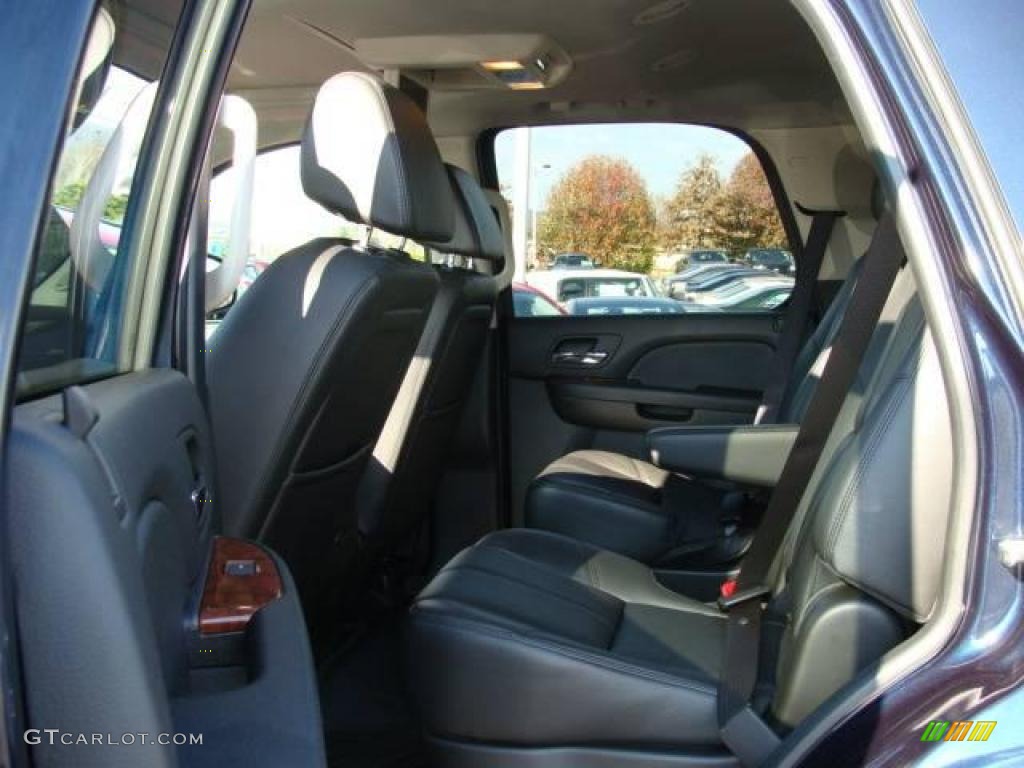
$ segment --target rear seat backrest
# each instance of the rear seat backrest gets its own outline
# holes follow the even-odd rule
[[[312,630],[333,625],[340,588],[358,560],[355,497],[357,485],[426,322],[440,280],[432,269],[401,254],[336,238],[320,238],[301,245],[276,259],[227,314],[207,354],[207,382],[220,481],[219,503],[226,534],[262,539],[289,563]],[[424,115],[406,94],[363,73],[347,72],[332,77],[319,89],[301,146],[301,177],[305,194],[332,214],[419,241],[450,237],[454,230],[455,202],[447,175]]]
[[[402,542],[417,532],[429,509],[448,454],[447,448],[454,433],[478,367],[493,313],[497,289],[495,277],[469,269],[439,266],[440,288],[409,368],[374,449],[374,456],[361,480],[358,495],[359,530],[373,549]],[[445,166],[457,201],[453,236],[444,243],[428,243],[430,249],[499,265],[505,258],[505,245],[498,221],[477,182],[463,169],[449,165]]]
[[[774,715],[783,724],[794,725],[861,670],[908,636],[930,614],[936,598],[950,503],[953,465],[948,404],[936,355],[910,275],[906,268],[898,278],[861,371],[870,372],[867,381],[859,377],[841,413],[805,499],[782,556],[780,604],[791,607],[776,670],[779,685],[773,706]]]

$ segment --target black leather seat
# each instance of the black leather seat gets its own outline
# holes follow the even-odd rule
[[[674,567],[677,560],[692,565],[697,542],[715,542],[718,554],[733,552],[740,545],[722,541],[723,529],[741,516],[744,499],[721,485],[712,485],[663,470],[650,462],[606,451],[578,450],[558,459],[541,471],[528,490],[525,503],[526,526],[564,534],[660,567]],[[810,400],[861,269],[858,261],[825,315],[798,355],[788,389],[779,406],[778,423],[799,423]]]
[[[469,393],[469,385],[480,364],[480,357],[493,313],[497,289],[494,277],[466,267],[439,265],[440,287],[423,333],[359,488],[359,528],[374,552],[403,543],[416,533],[429,511],[451,439]],[[500,265],[505,256],[504,239],[497,220],[479,184],[465,171],[450,165],[446,168],[457,199],[455,233],[449,241],[429,245],[436,251]]]
[[[435,270],[400,253],[323,237],[279,257],[233,307],[214,337],[207,368],[210,406],[221,484],[218,506],[228,535],[263,539],[289,562],[313,631],[334,606],[330,586],[341,583],[357,545],[355,491],[422,331],[440,282]],[[330,211],[354,221],[420,240],[445,240],[454,232],[454,203],[451,186],[423,114],[406,95],[363,73],[343,73],[328,80],[319,91],[301,147],[302,181],[306,194]]]
[[[661,587],[649,566],[570,538],[546,532],[520,529],[494,533],[455,558],[418,597],[410,616],[410,673],[425,726],[440,766],[683,766],[736,765],[735,759],[720,742],[716,722],[716,691],[723,649],[724,617],[715,606],[688,600]],[[761,673],[753,708],[782,734],[912,633],[931,615],[938,592],[954,470],[948,404],[937,358],[907,269],[898,279],[868,351],[777,558],[766,621],[762,622]]]

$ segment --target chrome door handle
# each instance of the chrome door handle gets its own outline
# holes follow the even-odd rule
[[[573,351],[556,351],[552,356],[552,362],[559,364],[565,364],[567,363],[584,366],[595,366],[601,364],[607,359],[608,355],[607,351],[591,351],[587,352]]]

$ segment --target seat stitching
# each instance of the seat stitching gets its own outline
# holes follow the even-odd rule
[[[846,488],[839,510],[829,529],[826,541],[826,554],[833,558],[843,526],[853,505],[853,499],[856,492],[861,486],[864,477],[874,464],[880,444],[887,433],[910,388],[910,377],[902,377],[895,382],[901,385],[888,404],[872,434],[854,474]]]
[[[636,507],[637,502],[644,503],[640,499],[621,493],[602,488],[598,488],[591,484],[569,477],[565,474],[557,473],[542,476],[538,480],[537,485],[542,485],[546,483],[562,484],[573,492],[584,492],[579,495],[590,495],[606,499],[612,500],[625,506]],[[623,480],[623,482],[633,482],[653,491],[657,490],[640,482],[629,480]],[[660,505],[654,504],[648,508],[662,512]],[[557,476],[559,480],[554,480]]]
[[[901,387],[884,403],[884,409],[877,425],[869,435],[864,449],[863,460],[859,463],[844,489],[836,516],[830,523],[825,542],[826,554],[831,554],[837,543],[841,527],[852,505],[854,495],[872,462],[873,455],[891,423],[899,406],[903,401],[908,390],[909,376],[900,376],[892,383]],[[849,438],[856,438],[856,432],[851,432]]]
[[[716,697],[717,692],[715,688],[688,681],[649,669],[622,662],[616,659],[591,653],[564,645],[548,642],[532,637],[511,632],[470,620],[448,617],[428,617],[426,611],[418,611],[414,608],[416,620],[440,628],[486,635],[503,639],[509,639],[535,648],[608,669],[612,671],[661,683],[666,685]]]
[[[616,593],[610,585],[606,585],[600,578],[600,561],[591,556],[591,547],[580,540],[571,539],[581,557],[585,558],[584,567],[596,582],[588,585],[615,600],[625,604],[684,611],[700,615],[724,620],[724,615],[709,605],[696,601],[688,601],[683,605],[667,605],[657,602],[650,602],[643,598],[627,599]],[[505,547],[496,544],[487,537],[474,546],[501,552],[525,564],[548,571],[568,580],[577,581],[570,576],[555,568],[536,561]],[[681,595],[673,591],[658,581],[653,571],[647,567],[646,586],[655,590],[673,603],[681,598],[687,600]],[[453,566],[443,569],[447,571],[452,570],[457,566]],[[589,570],[592,563],[594,570]],[[530,533],[543,533],[535,531]]]
[[[452,573],[456,571],[473,571],[486,574],[533,590],[554,597],[565,603],[575,606],[591,615],[603,623],[614,628],[614,622],[607,617],[600,614],[593,608],[571,598],[540,586],[524,581],[515,579],[499,572],[489,570],[480,566],[459,564],[446,569],[445,573]],[[463,599],[449,596],[448,599],[457,600]]]
[[[298,422],[298,418],[318,379],[327,367],[326,352],[333,344],[343,327],[352,320],[350,314],[354,306],[358,306],[371,291],[377,288],[380,281],[378,275],[372,275],[357,292],[353,293],[339,310],[329,330],[325,335],[313,357],[309,369],[310,373],[303,381],[290,404],[288,414],[283,424]],[[258,485],[254,497],[254,506],[263,507],[265,499],[267,512],[261,528],[261,533],[265,533],[269,529],[284,483],[272,484],[267,471],[263,481]],[[287,441],[280,435],[265,466],[272,468],[284,463],[284,455]],[[286,481],[288,476],[294,474],[294,463],[298,457],[296,453],[282,469]],[[336,245],[324,251],[336,249],[335,257],[345,249],[344,245]],[[304,432],[303,442],[307,436]]]
[[[585,560],[585,564],[591,577],[594,588],[603,591],[602,582],[600,575],[600,563],[594,558],[589,558]]]

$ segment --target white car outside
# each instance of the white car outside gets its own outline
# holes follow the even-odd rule
[[[601,297],[657,297],[661,295],[650,277],[643,274],[621,270],[598,268],[581,269],[536,270],[525,273],[526,284],[541,291],[554,299],[564,307],[567,301],[578,298]]]

